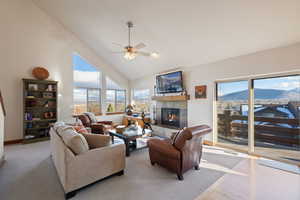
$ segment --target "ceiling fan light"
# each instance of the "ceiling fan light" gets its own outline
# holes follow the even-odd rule
[[[152,54],[151,52],[151,57],[155,58],[159,58],[160,56],[158,53],[154,52]]]
[[[136,53],[129,52],[125,52],[124,57],[124,58],[128,60],[132,60],[136,57]]]

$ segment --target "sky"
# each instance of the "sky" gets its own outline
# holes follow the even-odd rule
[[[300,75],[296,75],[298,76],[291,76],[274,78],[262,79],[254,80],[254,88],[265,89],[289,90],[297,88],[300,88]],[[219,95],[223,95],[235,92],[246,90],[248,89],[248,82],[246,81],[239,81],[237,82],[219,83],[218,85],[218,89]]]
[[[73,54],[73,65],[75,70],[89,72],[95,72],[100,71],[98,70],[93,66],[87,62],[77,54]]]

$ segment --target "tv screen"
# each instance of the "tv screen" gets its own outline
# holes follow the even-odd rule
[[[160,75],[156,77],[157,93],[171,93],[182,92],[183,90],[182,71],[176,71],[178,72],[174,72],[166,74]]]

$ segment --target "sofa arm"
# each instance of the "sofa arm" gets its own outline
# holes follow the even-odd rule
[[[76,156],[71,160],[67,164],[67,191],[72,191],[94,182],[111,175],[124,170],[125,166],[125,145],[122,143],[118,143],[116,144],[112,144],[108,146],[100,148],[97,148]]]
[[[112,126],[113,125],[113,121],[97,121],[98,125],[99,124],[111,125]]]

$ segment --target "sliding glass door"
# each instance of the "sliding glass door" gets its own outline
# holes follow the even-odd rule
[[[225,82],[216,82],[216,95],[217,143],[228,145],[235,148],[282,160],[287,160],[300,163],[300,75],[289,75],[291,76],[270,77],[256,78],[245,80]]]
[[[255,152],[263,155],[275,157],[279,159],[285,159],[300,162],[300,129],[299,125],[300,105],[300,76],[288,76],[271,78],[255,79],[254,82],[254,103],[256,108],[254,109],[255,121],[254,128]]]
[[[227,82],[217,83],[217,116],[218,124],[217,122],[218,134],[218,143],[229,144],[234,147],[238,148],[242,148],[247,150],[248,142],[248,85],[248,81],[243,80],[241,81]]]

